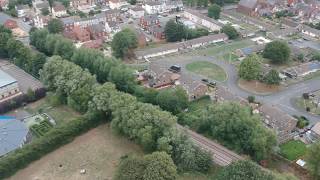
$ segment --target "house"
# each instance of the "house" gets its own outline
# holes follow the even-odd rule
[[[120,31],[121,31],[119,24],[117,22],[111,21],[112,22],[107,22],[105,26],[106,27],[106,31],[109,33],[114,34]]]
[[[33,7],[35,12],[37,13],[35,14],[42,14],[43,9],[48,9],[49,11],[50,7],[49,2],[47,1],[35,1],[37,2],[33,3]]]
[[[105,27],[105,25],[101,24],[97,24],[95,25],[89,26],[88,28],[89,34],[90,32],[91,39],[104,39],[104,37],[108,35],[107,31]]]
[[[17,5],[16,7],[15,5],[16,12],[17,10],[17,15],[19,18],[22,17],[26,16],[27,13],[30,12],[30,7],[27,5]]]
[[[77,40],[83,42],[90,41],[90,35],[89,31],[84,28],[79,26],[75,26],[73,30],[73,31],[75,35]]]
[[[166,9],[165,7],[165,3],[158,1],[149,1],[147,2],[142,6],[147,13],[148,14],[159,14],[164,13]]]
[[[164,30],[165,32],[164,26],[159,25],[155,25],[149,28],[150,35],[151,33],[155,38],[160,39],[160,40],[165,39],[165,34]]]
[[[223,25],[223,24],[198,12],[194,10],[188,9],[187,8],[184,12],[183,16],[187,19],[198,24],[207,28],[211,31],[220,31],[220,30]]]
[[[8,74],[1,70],[0,71],[0,102],[7,100],[21,94],[21,92],[20,92],[17,80],[12,77]]]
[[[129,9],[129,13],[132,18],[137,19],[142,18],[140,17],[144,16],[145,11],[144,10],[142,7],[138,6],[134,7]]]
[[[27,140],[27,138],[29,131],[26,125],[22,122],[14,117],[10,116],[0,116],[0,127],[1,131],[0,136],[0,157],[4,156],[8,153],[16,149],[21,148],[23,144],[24,145]]]
[[[157,15],[144,15],[146,16],[142,16],[140,19],[140,23],[139,25],[145,30],[149,32],[150,32],[152,26],[160,26],[160,21]]]
[[[148,79],[148,83],[150,87],[157,88],[163,88],[168,87],[174,85],[176,81],[180,78],[180,75],[176,73],[174,73],[170,71],[166,68],[164,67],[160,67],[156,64],[155,63],[151,63],[148,71],[144,76],[146,76],[146,79]]]
[[[70,31],[74,28],[76,21],[80,20],[80,17],[78,16],[70,16],[72,17],[60,18],[61,22],[62,21],[64,26],[64,30],[69,31]]]
[[[165,8],[166,10],[164,11],[169,12],[174,12],[178,11],[178,12],[183,10],[184,9],[183,2],[180,0],[166,0],[165,3]]]
[[[237,11],[244,14],[251,16],[255,14],[255,10],[258,4],[258,0],[240,0],[237,7]]]
[[[117,22],[121,20],[121,11],[117,9],[110,9],[112,10],[108,10],[104,12],[105,18],[106,18],[106,22]]]
[[[215,95],[214,99],[219,102],[231,101],[231,102],[235,101],[233,102],[238,102],[242,105],[248,105],[248,101],[245,99],[232,93],[229,89],[223,86],[219,86],[216,88]]]
[[[17,22],[11,19],[9,19],[5,21],[4,26],[9,29],[13,29],[18,28],[18,26]]]
[[[85,5],[90,6],[91,6],[95,3],[94,2],[93,0],[71,0],[70,2],[70,6],[76,9],[77,9],[81,6],[87,6]]]
[[[138,35],[138,46],[141,47],[145,47],[147,43],[146,36],[145,37],[144,33],[140,32]]]
[[[300,78],[305,76],[311,73],[313,73],[320,70],[320,62],[316,61],[310,61],[312,62],[307,62],[293,67],[287,68],[283,70],[282,69],[282,73],[289,77],[290,78]]]
[[[129,5],[127,1],[123,0],[109,0],[109,7],[112,9],[120,9],[121,7]]]
[[[55,17],[62,17],[67,15],[67,12],[65,6],[60,3],[55,3],[53,7],[52,8],[52,15]]]
[[[8,8],[9,1],[7,0],[0,0],[0,10],[3,9],[3,10],[7,10]]]
[[[265,104],[263,104],[258,110],[262,117],[264,123],[267,127],[272,129],[275,130],[279,142],[282,143],[286,141],[291,139],[293,137],[293,133],[292,133],[296,127],[297,121],[297,120],[288,114],[287,114],[278,108],[271,105]]]
[[[41,29],[39,28],[43,28],[47,26],[49,21],[51,20],[51,17],[50,16],[36,15],[33,20],[34,25],[35,27]]]
[[[298,27],[302,33],[313,38],[320,39],[320,30],[315,29],[310,27],[306,25],[300,25],[302,26]]]
[[[184,88],[188,95],[188,98],[191,102],[191,100],[195,100],[200,98],[206,95],[208,91],[208,86],[200,81],[198,80],[193,79],[192,77],[186,76],[181,76],[177,84],[180,85]]]
[[[228,40],[228,36],[223,33],[219,33],[221,34],[217,34],[211,35],[189,40],[183,42],[173,43],[166,44],[156,48],[151,48],[141,51],[136,51],[135,53],[137,58],[140,59],[146,59],[176,53],[182,50],[197,48],[203,46],[219,42],[223,42],[227,40]]]
[[[318,140],[319,138],[320,140],[320,122],[317,122],[311,129],[311,134],[310,134],[312,139]]]

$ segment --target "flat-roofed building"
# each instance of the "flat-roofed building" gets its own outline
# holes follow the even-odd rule
[[[12,77],[6,73],[4,71],[0,70],[0,102],[4,100],[14,96],[20,93],[20,92],[17,80]]]

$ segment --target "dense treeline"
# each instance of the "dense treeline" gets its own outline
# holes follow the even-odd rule
[[[20,41],[16,40],[13,38],[11,30],[7,29],[1,25],[0,28],[0,57],[5,58],[9,58],[11,62],[35,77],[39,77],[38,73],[41,68],[46,61],[46,56],[42,53],[37,52],[26,46]]]
[[[12,175],[20,169],[25,167],[32,162],[38,159],[61,146],[70,142],[77,136],[82,133],[98,125],[105,120],[100,118],[92,119],[86,117],[84,118],[76,119],[57,126],[53,128],[47,133],[43,136],[39,138],[34,140],[29,144],[24,145],[23,148],[18,149],[8,154],[0,159],[0,179],[3,179]]]
[[[182,115],[180,123],[186,124],[201,133],[206,134],[222,143],[226,146],[240,153],[244,153],[249,155],[258,161],[268,158],[271,153],[273,148],[276,144],[276,138],[273,132],[263,126],[260,116],[256,115],[252,115],[251,110],[248,108],[243,107],[237,103],[222,103],[224,104],[213,106],[209,106],[200,110]]]
[[[184,135],[176,130],[176,118],[169,113],[161,110],[159,107],[140,102],[133,96],[117,90],[113,84],[108,82],[102,85],[95,83],[94,78],[89,73],[73,63],[62,59],[62,57],[54,56],[45,64],[41,73],[41,79],[47,88],[52,91],[63,101],[76,109],[82,108],[81,110],[88,110],[87,113],[94,117],[98,115],[104,117],[112,116],[111,126],[113,130],[128,137],[141,145],[147,152],[160,151],[164,151],[171,155],[172,158],[179,170],[196,171],[205,171],[209,170],[211,163],[211,155],[197,147]]]

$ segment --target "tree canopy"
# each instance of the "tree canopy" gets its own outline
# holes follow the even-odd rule
[[[239,77],[246,80],[257,80],[259,77],[261,73],[260,59],[259,58],[257,55],[253,54],[254,55],[250,55],[243,60],[240,65],[239,70]]]
[[[236,39],[239,35],[239,34],[235,28],[229,24],[228,24],[224,26],[223,26],[221,30],[221,32],[225,33],[229,38],[230,39]]]
[[[57,19],[53,19],[49,21],[48,24],[48,29],[50,33],[59,33],[63,32],[63,24],[61,20]]]
[[[290,57],[290,48],[289,48],[287,43],[285,42],[276,40],[276,41],[271,42],[266,45],[263,53],[263,57],[270,59],[272,63],[278,64],[282,64],[288,62]]]
[[[136,35],[132,30],[128,29],[125,29],[115,34],[111,43],[111,47],[113,52],[113,55],[118,58],[123,58],[126,56],[130,56],[132,50],[137,47],[138,42],[137,39]]]
[[[277,70],[273,69],[271,70],[264,76],[263,81],[268,84],[272,85],[276,85],[280,84],[281,80],[280,75],[279,77],[279,72]]]
[[[319,180],[320,178],[320,142],[318,142],[313,144],[307,149],[307,151],[306,160],[308,169],[312,175],[313,175],[315,179]]]
[[[208,15],[210,18],[219,19],[220,17],[221,7],[219,6],[220,5],[215,4],[211,5],[208,9]]]

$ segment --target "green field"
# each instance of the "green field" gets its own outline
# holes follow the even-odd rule
[[[250,40],[242,40],[240,41],[235,41],[231,43],[227,43],[222,45],[218,45],[204,49],[197,50],[199,54],[204,54],[210,56],[214,56],[218,55],[222,56],[227,53],[230,52],[234,51],[240,48],[243,48],[249,46],[254,45],[254,42]]]
[[[192,72],[199,74],[208,78],[222,82],[226,80],[227,79],[227,75],[225,71],[219,66],[215,64],[205,61],[199,61],[188,64],[187,63],[186,69]]]
[[[304,155],[305,155],[306,149],[307,149],[305,144],[302,142],[298,140],[292,140],[280,145],[280,154],[289,160],[293,161]]]

